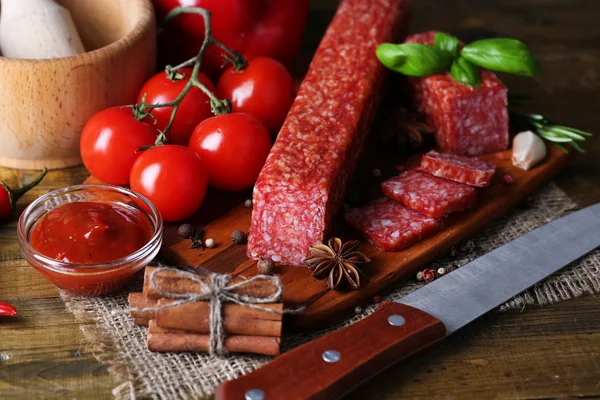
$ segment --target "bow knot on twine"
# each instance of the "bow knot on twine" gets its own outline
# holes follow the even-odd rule
[[[302,312],[305,307],[301,307],[297,309],[279,311],[260,306],[260,304],[276,303],[281,301],[283,290],[283,285],[277,276],[259,275],[231,284],[231,275],[212,273],[202,277],[188,271],[167,267],[159,267],[150,274],[149,279],[150,284],[162,297],[175,300],[174,302],[156,307],[137,309],[131,309],[131,311],[142,312],[147,312],[157,311],[198,301],[208,301],[210,305],[210,334],[209,351],[211,355],[226,356],[228,352],[224,344],[225,334],[222,310],[224,303],[232,303],[258,310],[279,314],[293,314]],[[200,291],[191,293],[177,293],[166,291],[157,284],[157,275],[166,271],[175,273],[180,277],[190,280],[198,284]],[[263,297],[252,296],[236,293],[236,290],[244,286],[249,285],[258,281],[266,281],[272,285],[272,292]]]

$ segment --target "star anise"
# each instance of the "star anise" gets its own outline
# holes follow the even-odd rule
[[[351,241],[344,243],[338,238],[333,237],[329,240],[327,245],[323,244],[319,244],[310,248],[311,255],[305,260],[305,264],[312,270],[312,275],[319,279],[324,279],[328,274],[328,287],[332,290],[336,289],[344,278],[348,286],[353,289],[358,289],[360,286],[360,276],[361,272],[357,265],[370,262],[370,259],[356,250],[359,243],[358,241]]]
[[[423,134],[431,134],[435,131],[426,123],[423,115],[419,113],[407,111],[405,108],[399,107],[395,107],[392,109],[387,111],[385,116],[386,134],[391,135],[395,137],[399,145],[407,139],[411,146],[412,147],[417,149],[423,146],[424,140]]]

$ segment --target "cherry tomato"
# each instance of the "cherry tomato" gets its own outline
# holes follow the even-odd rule
[[[219,98],[227,98],[232,101],[233,111],[251,114],[263,122],[272,135],[276,135],[281,127],[295,98],[295,88],[293,78],[284,66],[274,59],[267,57],[257,57],[250,60],[246,69],[237,73],[233,67],[224,72],[218,82],[217,89]]]
[[[140,154],[137,150],[141,147],[154,144],[158,133],[151,120],[147,118],[142,121],[136,120],[131,107],[112,107],[96,114],[88,121],[83,130],[80,141],[80,153],[85,166],[91,174],[103,182],[118,185],[125,185],[129,183],[131,167]]]
[[[238,113],[233,113],[213,117],[204,121],[197,126],[190,140],[190,148],[199,155],[206,168],[210,185],[221,190],[237,191],[248,188],[254,184],[263,166],[271,148],[271,140],[268,131],[260,121],[248,114]]]
[[[206,170],[200,157],[188,147],[176,145],[165,145],[146,150],[136,161],[131,171],[130,185],[132,190],[148,198],[157,208],[165,221],[178,221],[190,216],[199,208],[203,201],[206,193],[208,180]]]
[[[210,98],[198,88],[193,87],[181,102],[168,136],[173,144],[187,145],[194,128],[203,120],[212,116]],[[138,104],[144,95],[146,104],[168,103],[175,100],[180,94],[191,77],[192,68],[183,68],[178,71],[186,77],[175,81],[169,79],[165,71],[160,72],[146,82],[142,88],[138,97]],[[156,119],[156,128],[163,131],[170,121],[172,111],[172,107],[155,108],[152,113]],[[215,92],[214,86],[207,76],[199,72],[199,81],[211,91]]]

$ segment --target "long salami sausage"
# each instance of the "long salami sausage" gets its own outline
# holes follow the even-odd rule
[[[407,31],[407,0],[343,0],[316,53],[296,99],[254,187],[252,219],[247,253],[251,258],[268,257],[275,261],[301,266],[309,251],[309,246],[322,242],[340,205],[348,180],[357,162],[374,116],[375,109],[381,97],[384,78],[384,69],[375,56],[377,46],[383,42],[398,41],[403,32]]]

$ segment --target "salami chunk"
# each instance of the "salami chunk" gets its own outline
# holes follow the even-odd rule
[[[496,166],[493,162],[483,160],[473,157],[462,156],[445,153],[439,153],[435,151],[430,151],[422,157],[421,164],[421,170],[425,171],[433,175],[457,182],[473,186],[482,187],[488,186],[491,182],[493,175],[495,174]]]
[[[397,202],[388,198],[380,198],[363,207],[350,209],[345,212],[345,219],[360,232],[373,244],[386,251],[397,251],[407,247],[441,230],[442,226],[442,220],[428,217],[408,208]]]
[[[509,123],[507,105],[507,88],[493,72],[486,70],[481,70],[481,87],[473,87],[459,83],[446,72],[422,78],[408,78],[409,85],[412,91],[415,102],[419,110],[425,114],[427,122],[436,132],[435,137],[438,146],[443,152],[473,156],[507,149],[509,142]],[[433,45],[436,32],[428,32],[411,36],[405,42]]]
[[[309,246],[322,242],[340,205],[350,176],[353,172],[373,120],[375,109],[381,97],[384,79],[384,68],[376,58],[376,48],[382,42],[398,40],[399,32],[406,31],[407,0],[343,0],[317,51],[292,107],[254,187],[252,218],[247,252],[250,258],[268,257],[276,261],[293,265],[302,265],[309,252]]]
[[[442,217],[452,212],[459,211],[472,207],[476,201],[476,189],[472,187],[440,178],[418,170],[409,170],[396,177],[388,180],[382,183],[381,187],[384,194],[392,199],[397,201],[414,210],[431,217],[437,218]]]

